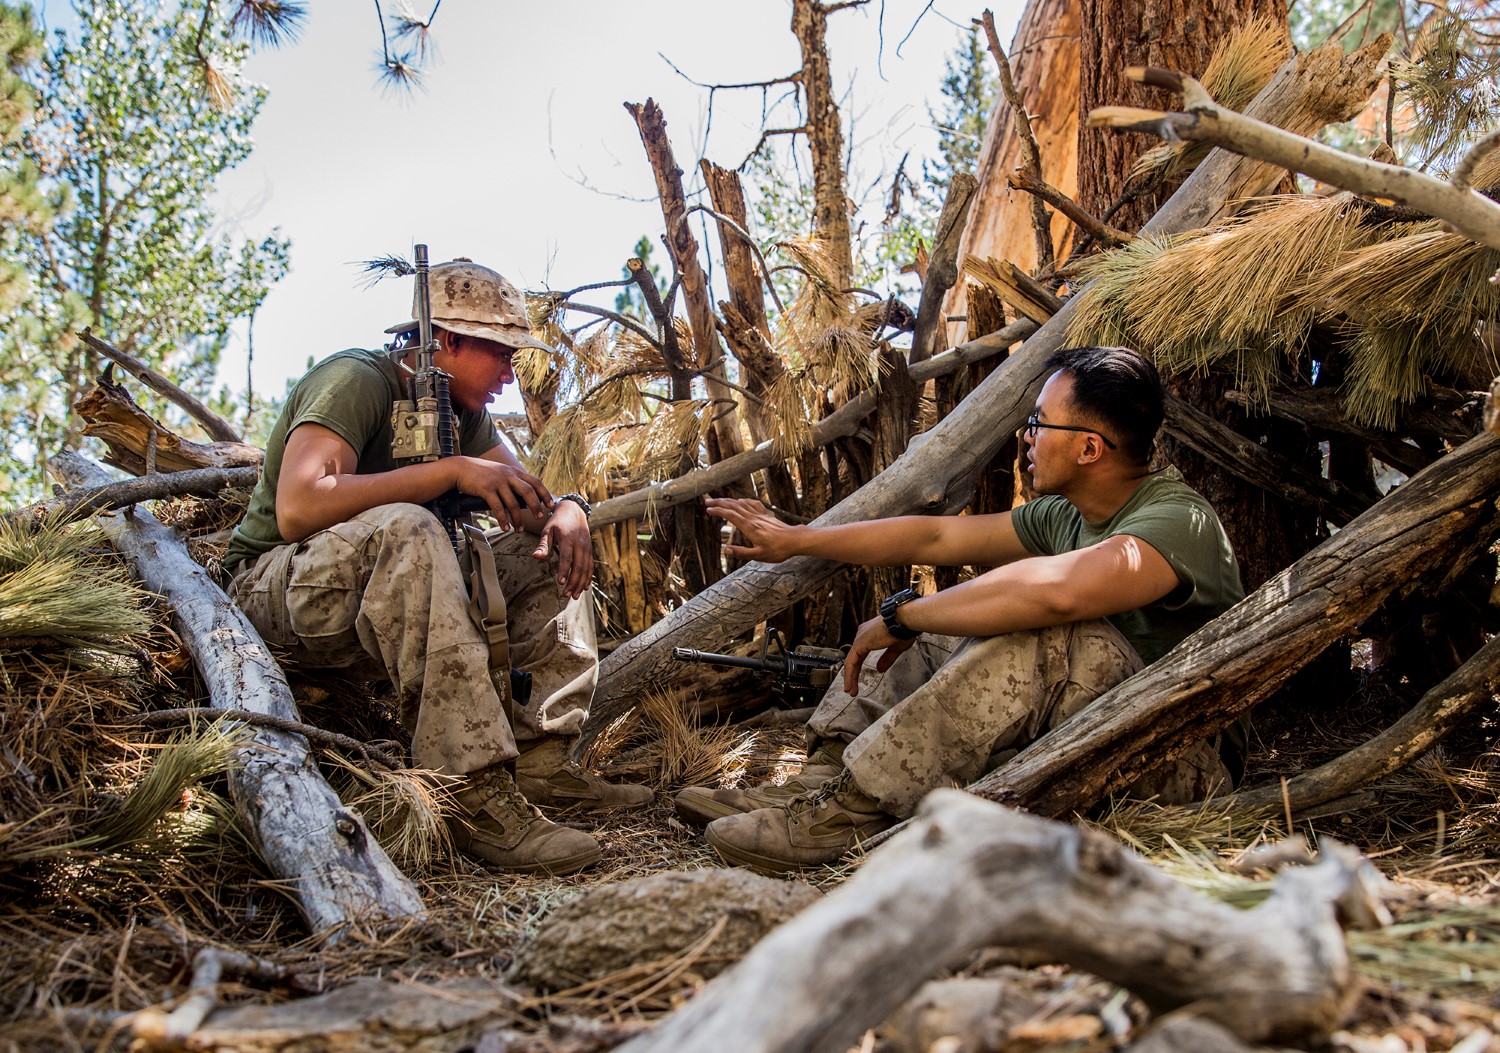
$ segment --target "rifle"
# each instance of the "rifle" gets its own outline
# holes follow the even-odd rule
[[[681,661],[748,669],[771,674],[777,678],[776,690],[783,695],[792,692],[804,694],[825,689],[832,684],[835,669],[844,663],[845,652],[826,648],[814,648],[802,651],[788,650],[781,633],[773,628],[768,628],[758,657],[722,654],[681,647],[674,648],[673,657]],[[779,650],[773,653],[770,649],[774,640]]]
[[[430,295],[428,250],[425,244],[414,245],[416,290],[417,368],[407,380],[406,398],[395,400],[392,409],[392,457],[398,462],[424,462],[456,455],[453,409],[449,391],[450,375],[436,366]],[[488,510],[485,500],[453,489],[425,504],[442,522],[468,580],[472,616],[491,647],[492,665],[508,669],[508,679],[499,685],[513,727],[513,706],[528,704],[532,687],[531,674],[510,665],[504,599],[498,584],[493,551],[484,531],[471,521],[470,514]]]

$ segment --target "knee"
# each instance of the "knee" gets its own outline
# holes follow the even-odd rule
[[[438,518],[422,506],[408,503],[395,503],[376,507],[356,517],[371,528],[371,539],[378,548],[398,555],[403,562],[416,561],[429,565],[452,556],[452,542]]]

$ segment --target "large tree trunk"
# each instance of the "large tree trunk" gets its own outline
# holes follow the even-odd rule
[[[391,862],[357,813],[345,808],[320,774],[302,736],[256,727],[249,743],[239,750],[240,763],[230,774],[231,793],[247,833],[280,887],[293,898],[314,934],[337,939],[346,928],[421,915],[423,907],[415,887]],[[173,626],[192,657],[214,708],[254,712],[292,721],[298,720],[295,704],[281,669],[244,616],[188,555],[179,537],[139,507],[130,515],[114,513],[113,544],[134,564],[138,578],[173,610]],[[100,486],[112,481],[95,463],[67,450],[55,456],[52,467],[71,486]]]
[[[889,469],[818,520],[823,523],[851,522],[907,513],[955,510],[961,506],[976,474],[1025,421],[1043,381],[1042,364],[1060,346],[1073,311],[1071,300],[946,418]],[[583,737],[586,741],[633,704],[646,685],[670,679],[674,645],[716,650],[733,637],[815,589],[840,567],[835,562],[799,557],[778,565],[751,564],[734,572],[607,657]],[[1367,98],[1376,80],[1376,61],[1363,53],[1350,56],[1341,77],[1309,76],[1309,69],[1326,75],[1328,61],[1342,66],[1342,58],[1321,50],[1290,60],[1246,111],[1273,124],[1304,116],[1332,90]],[[1281,178],[1280,169],[1216,150],[1186,181],[1160,216],[1146,227],[1152,234],[1172,233],[1184,217],[1218,213],[1232,195],[1266,189]]]
[[[1008,51],[1017,87],[1025,99],[1040,155],[1043,180],[1071,196],[1077,189],[1078,98],[1080,31],[1079,0],[1029,0]],[[1021,147],[1008,101],[1002,93],[989,120],[976,174],[980,181],[960,245],[960,260],[968,255],[1008,260],[1029,272],[1037,267],[1036,246],[1031,224],[1029,196],[1009,189],[1007,178],[1021,164]],[[1060,213],[1054,213],[1051,224],[1054,246],[1062,244],[1070,222]],[[962,313],[966,299],[962,286],[950,298],[948,314]]]
[[[1160,89],[1145,88],[1126,77],[1127,66],[1156,66],[1200,76],[1215,48],[1236,29],[1259,17],[1286,26],[1287,0],[1080,0],[1084,32],[1081,38],[1079,113],[1085,117],[1095,107],[1111,105],[1147,107],[1166,101]],[[1124,190],[1130,169],[1141,154],[1157,145],[1155,138],[1139,134],[1122,135],[1105,129],[1082,127],[1078,136],[1078,200],[1085,210],[1102,217]],[[1153,215],[1167,194],[1148,194],[1120,208],[1109,222],[1118,229],[1135,232]]]

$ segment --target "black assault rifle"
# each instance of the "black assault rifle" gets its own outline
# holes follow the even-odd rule
[[[683,647],[674,648],[673,657],[680,661],[697,662],[720,666],[751,669],[776,676],[776,690],[783,695],[791,692],[802,694],[825,690],[833,682],[834,670],[844,664],[845,656],[842,651],[820,648],[798,651],[788,650],[780,632],[773,628],[767,630],[759,655],[755,657],[714,653]],[[777,646],[776,652],[770,651],[773,640]]]

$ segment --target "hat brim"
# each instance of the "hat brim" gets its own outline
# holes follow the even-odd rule
[[[433,320],[433,326],[460,334],[493,341],[513,349],[534,348],[551,352],[557,349],[534,338],[528,331],[518,326],[505,326],[458,320]],[[418,321],[412,320],[387,328],[384,332],[388,334],[409,333],[418,329]]]

